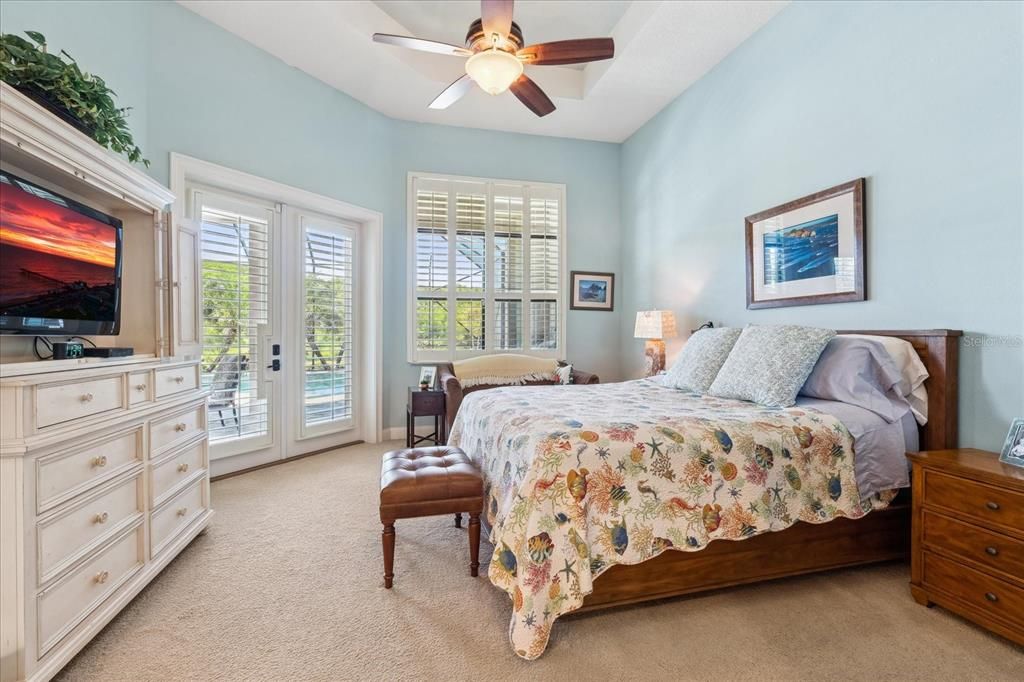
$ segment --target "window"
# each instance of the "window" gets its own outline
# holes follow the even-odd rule
[[[565,231],[564,186],[418,174],[409,175],[409,225],[411,248],[410,324],[409,355],[410,362],[438,362],[497,352],[511,352],[561,358],[564,346],[564,312],[563,299]]]

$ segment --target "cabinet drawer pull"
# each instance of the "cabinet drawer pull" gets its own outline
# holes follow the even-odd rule
[[[82,395],[79,397],[80,401],[84,403],[92,401],[94,397],[92,393],[86,393]]]
[[[96,456],[91,461],[92,466],[98,468],[106,466],[107,462],[107,456]]]
[[[101,571],[94,576],[94,581],[99,584],[103,584],[108,580],[109,576],[109,571]]]
[[[174,382],[179,384],[183,383],[184,379],[184,377],[179,375],[180,376],[175,376],[173,379]]]
[[[141,392],[145,391],[146,387],[146,384],[138,384],[134,386],[135,390]]]
[[[187,507],[182,507],[177,510],[177,515],[180,516],[185,516],[187,512]]]
[[[104,512],[96,514],[94,517],[94,523],[99,524],[105,524],[109,517],[108,513],[104,511]]]
[[[991,592],[986,592],[985,594],[985,598],[989,601],[994,603],[998,602],[999,598],[998,597],[995,593]]]
[[[177,468],[178,472],[184,473],[188,471],[190,465],[186,462],[183,463],[179,464]]]
[[[999,552],[998,548],[994,546],[989,546],[984,549],[986,553],[991,556],[998,556]]]
[[[187,424],[183,423],[177,423],[174,428],[175,431],[180,432],[185,431],[187,428]]]
[[[994,511],[998,511],[1000,509],[1000,505],[996,502],[992,501],[988,501],[986,504],[987,509]]]

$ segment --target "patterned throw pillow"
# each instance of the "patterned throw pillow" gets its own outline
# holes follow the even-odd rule
[[[678,389],[705,395],[743,330],[739,328],[711,328],[697,331],[688,339],[677,359],[666,375],[665,384]]]
[[[752,401],[769,407],[788,407],[793,405],[800,389],[810,374],[827,343],[837,334],[834,330],[793,325],[749,326],[744,329],[708,391],[711,396]]]

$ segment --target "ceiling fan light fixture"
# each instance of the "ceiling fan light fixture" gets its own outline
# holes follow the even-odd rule
[[[520,60],[510,53],[493,48],[475,54],[468,59],[465,66],[467,73],[474,82],[486,92],[492,95],[497,95],[504,92],[522,75],[524,68]]]

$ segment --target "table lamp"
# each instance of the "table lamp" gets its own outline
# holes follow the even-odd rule
[[[671,311],[663,310],[637,312],[634,337],[646,339],[645,350],[645,366],[646,376],[653,376],[665,369],[665,344],[663,339],[675,337],[677,333],[674,315]]]

